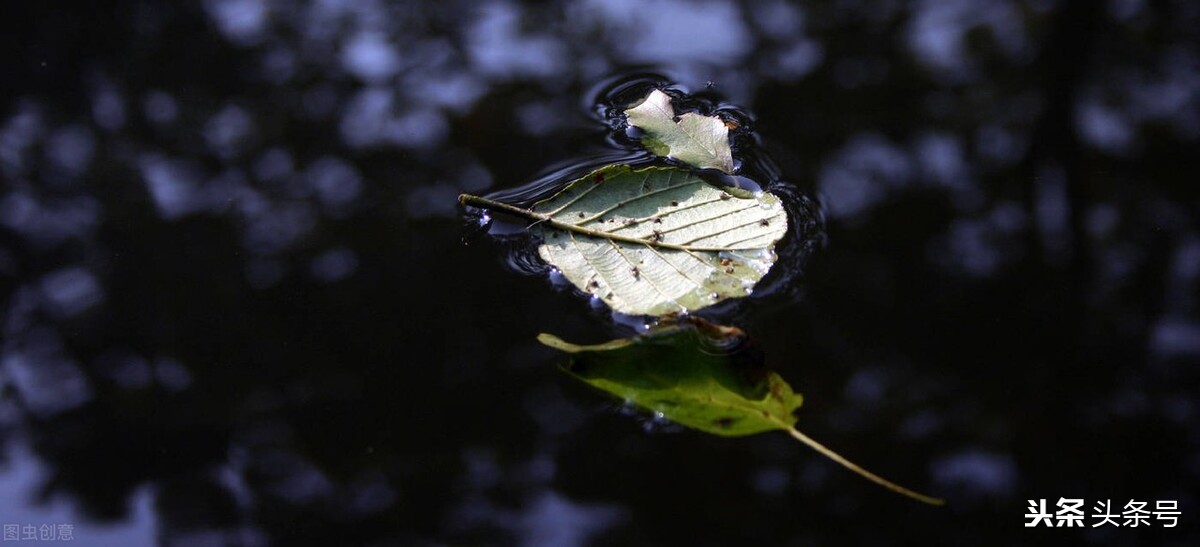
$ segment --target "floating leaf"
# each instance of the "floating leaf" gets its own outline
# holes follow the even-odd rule
[[[722,346],[739,342],[745,335],[717,339],[688,326],[674,325],[642,336],[589,346],[570,344],[550,334],[539,334],[539,341],[546,345],[573,354],[573,359],[563,368],[578,379],[644,409],[691,428],[723,436],[742,436],[778,429],[788,430],[797,421],[793,414],[803,401],[781,377],[765,368],[753,359],[739,359],[746,352],[729,351]]]
[[[460,195],[461,202],[505,211],[536,221],[530,230],[541,239],[538,254],[581,290],[601,299],[614,310],[626,314],[659,316],[701,309],[727,298],[747,296],[775,262],[774,246],[787,231],[787,214],[778,197],[762,191],[756,194],[713,186],[689,170],[671,167],[632,168],[623,164],[604,167],[574,181],[557,194],[526,209],[473,196]]]
[[[882,478],[853,463],[796,429],[794,412],[803,401],[781,377],[763,367],[760,355],[746,348],[746,336],[739,329],[715,325],[699,319],[692,319],[687,322],[661,326],[644,335],[593,345],[575,345],[550,334],[540,334],[537,339],[543,344],[570,354],[572,359],[562,368],[577,379],[641,408],[687,427],[722,436],[742,436],[774,430],[781,430],[844,467],[888,489],[925,503],[940,505],[945,501],[912,491]]]
[[[625,111],[629,124],[645,131],[641,141],[646,148],[657,155],[673,158],[698,168],[712,168],[733,174],[732,152],[729,144],[728,131],[725,121],[717,117],[700,115],[695,113],[685,113],[676,118],[670,96],[656,89],[646,97]]]

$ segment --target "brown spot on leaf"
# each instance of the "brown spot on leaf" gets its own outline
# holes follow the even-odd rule
[[[763,220],[760,220],[759,225],[764,226],[769,226],[769,220],[765,219],[761,219]]]
[[[721,428],[729,428],[736,420],[732,417],[722,417],[713,421],[714,425]]]
[[[670,202],[671,207],[675,207],[679,205],[679,202],[674,200]]]
[[[782,389],[780,384],[776,383],[772,383],[769,389],[770,393],[774,398],[778,399],[782,399]]]

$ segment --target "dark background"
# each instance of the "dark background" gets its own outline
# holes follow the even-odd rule
[[[1184,0],[696,2],[656,0],[568,2],[209,1],[7,2],[0,34],[0,306],[3,321],[0,414],[5,522],[29,523],[36,508],[70,507],[53,521],[75,523],[78,544],[101,544],[98,530],[138,521],[142,540],[169,545],[436,545],[440,544],[605,545],[1195,545],[1200,444],[1196,391],[1200,361],[1200,184],[1200,4]],[[604,148],[605,128],[590,117],[590,90],[603,78],[646,65],[694,91],[706,87],[755,114],[755,128],[791,183],[823,202],[828,242],[795,281],[733,320],[754,335],[771,365],[806,397],[798,427],[886,478],[950,499],[947,508],[924,507],[855,477],[780,433],[725,440],[653,423],[570,381],[533,337],[544,330],[581,342],[618,335],[608,315],[544,279],[505,268],[510,244],[485,237],[457,209],[455,195],[519,186],[547,166]],[[1026,499],[1085,498],[1090,519],[1095,502],[1178,500],[1183,517],[1178,528],[1025,529]]]

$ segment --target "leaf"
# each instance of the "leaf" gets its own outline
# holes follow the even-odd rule
[[[621,165],[603,167],[569,184],[555,196],[537,203],[528,210],[474,196],[460,196],[461,202],[509,212],[536,221],[530,230],[542,240],[537,252],[547,263],[558,268],[577,288],[604,301],[615,311],[627,314],[660,316],[697,310],[728,298],[747,296],[775,262],[774,246],[787,231],[787,213],[777,197],[768,193],[735,195],[703,180],[692,171],[671,167],[633,168]]]
[[[620,313],[658,316],[701,309],[727,298],[746,296],[775,262],[774,244],[787,232],[787,214],[778,198],[765,192],[749,197],[738,197],[705,181],[691,171],[668,167],[653,167],[637,170],[624,166],[607,166],[570,184],[559,194],[533,206],[533,210],[557,222],[539,223],[533,230],[543,240],[537,251],[546,262],[558,268],[578,288],[597,297]],[[583,233],[566,227],[587,229]]]
[[[716,338],[689,325],[671,325],[641,336],[588,346],[570,344],[550,334],[541,334],[538,338],[543,344],[572,354],[572,360],[562,368],[574,377],[652,413],[659,413],[665,418],[691,428],[722,436],[743,436],[776,429],[789,430],[797,420],[792,414],[803,401],[780,376],[764,368],[752,352],[742,349],[735,351],[725,346],[746,339],[739,331],[732,337]]]
[[[575,345],[548,333],[539,334],[538,339],[543,344],[570,354],[572,358],[562,368],[575,378],[640,408],[690,428],[721,436],[743,436],[779,429],[852,472],[895,492],[930,505],[944,505],[944,500],[919,493],[891,482],[857,465],[796,429],[794,413],[803,400],[779,375],[763,367],[761,354],[748,347],[747,336],[737,328],[719,326],[693,317],[686,322],[660,326],[646,334],[594,345]]]
[[[695,113],[684,113],[676,119],[670,96],[656,89],[625,111],[629,124],[646,132],[641,141],[646,148],[657,155],[672,158],[698,168],[714,168],[729,174],[733,174],[733,159],[728,137],[728,128],[723,120],[717,117],[700,115]]]

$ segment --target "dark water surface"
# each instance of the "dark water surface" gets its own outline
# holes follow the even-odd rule
[[[630,0],[563,3],[207,0],[165,3],[135,1],[25,2],[6,7],[0,42],[0,383],[0,520],[6,527],[69,524],[81,545],[1199,545],[1200,414],[1200,4],[1183,0],[834,2]],[[629,332],[583,298],[509,263],[519,244],[490,237],[457,207],[456,195],[513,189],[580,158],[613,153],[613,138],[591,101],[596,85],[632,70],[653,71],[698,97],[742,106],[791,193],[820,200],[826,243],[787,280],[724,318],[751,332],[772,366],[805,396],[798,427],[865,466],[905,485],[949,498],[947,508],[924,507],[863,481],[779,433],[723,440],[634,415],[554,369],[559,356],[534,340],[540,331],[587,343]],[[1178,501],[1178,527],[1092,527],[1095,503]],[[1085,499],[1088,528],[1026,529],[1027,500]]]

